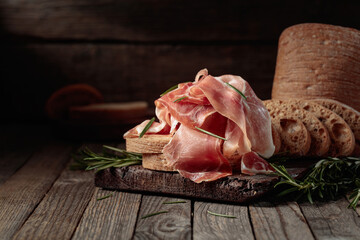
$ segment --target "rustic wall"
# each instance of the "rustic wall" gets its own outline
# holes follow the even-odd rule
[[[0,106],[3,111],[2,122],[38,120],[44,120],[43,108],[46,98],[57,88],[71,83],[86,82],[100,89],[108,101],[120,101],[145,100],[152,103],[162,91],[178,82],[191,81],[198,70],[207,67],[212,75],[230,73],[241,75],[250,82],[261,99],[269,98],[275,67],[278,37],[283,29],[294,24],[306,22],[319,22],[346,26],[360,29],[360,1],[331,1],[327,0],[289,1],[282,0],[270,1],[249,0],[243,1],[206,1],[124,0],[120,1],[106,0],[34,0],[28,1],[0,0],[0,31],[2,40],[0,61],[1,67],[1,89]]]

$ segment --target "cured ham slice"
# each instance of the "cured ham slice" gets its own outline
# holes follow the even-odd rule
[[[180,83],[177,89],[171,91],[155,101],[156,113],[159,122],[154,122],[145,134],[173,134],[172,140],[163,148],[163,153],[169,165],[173,167],[183,176],[195,182],[212,181],[232,174],[232,170],[241,170],[246,174],[267,173],[271,170],[268,163],[260,157],[257,153],[264,157],[269,157],[274,153],[275,147],[272,140],[271,121],[268,111],[257,97],[247,82],[239,76],[227,75],[219,77],[214,77],[208,74],[207,70],[202,70],[196,75],[195,82]],[[149,121],[149,119],[126,133],[123,137],[138,137]],[[220,137],[211,136],[200,131],[205,130]]]
[[[225,157],[230,157],[236,155],[241,156],[247,152],[254,151],[267,158],[271,156],[275,152],[275,147],[272,140],[271,129],[271,122],[270,115],[260,99],[255,94],[248,83],[239,76],[225,75],[216,78],[209,75],[198,82],[198,86],[202,91],[216,111],[232,121],[240,128],[242,134],[239,134],[239,130],[234,130],[234,125],[228,127],[227,135],[232,140],[224,142],[224,153]],[[242,92],[246,97],[246,99],[236,91],[236,89]],[[239,139],[236,142],[234,138]]]
[[[197,183],[204,181],[212,181],[232,174],[232,170],[226,158],[221,154],[221,144],[222,140],[193,129],[187,127],[183,125],[181,125],[174,135],[170,143],[164,148],[163,152],[170,166],[174,166],[182,176],[188,178]]]
[[[247,153],[242,156],[241,167],[241,172],[248,175],[264,174],[268,174],[273,172],[275,171],[267,161],[262,158],[257,154],[254,152],[251,152]]]

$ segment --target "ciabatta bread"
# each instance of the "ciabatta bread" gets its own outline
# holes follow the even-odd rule
[[[345,120],[346,122],[350,127],[354,135],[355,139],[355,147],[354,152],[351,154],[355,156],[360,156],[360,112],[357,111],[349,106],[338,101],[333,100],[329,99],[314,99],[316,100],[311,100],[329,109],[337,114]]]
[[[283,100],[282,103],[292,104],[293,106],[297,106],[313,114],[323,123],[327,130],[331,139],[331,143],[329,151],[327,155],[332,157],[345,156],[349,156],[353,153],[355,146],[355,140],[354,135],[351,129],[344,119],[338,115],[334,112],[314,102],[305,100],[293,99]]]
[[[331,142],[329,134],[326,128],[318,118],[311,113],[302,109],[295,105],[279,100],[268,100],[264,101],[264,105],[268,110],[273,120],[272,121],[280,123],[281,118],[290,119],[298,119],[302,121],[306,128],[309,132],[311,137],[311,144],[309,152],[305,155],[314,156],[326,156],[329,150]]]

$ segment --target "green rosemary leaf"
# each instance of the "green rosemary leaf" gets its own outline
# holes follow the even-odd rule
[[[113,194],[113,192],[109,194],[98,198],[96,200],[98,201],[106,199],[112,196]]]
[[[161,94],[160,93],[160,97],[161,97],[170,92],[178,88],[178,84],[175,85],[171,87]]]
[[[175,204],[182,203],[186,203],[186,201],[169,201],[167,202],[163,202],[163,204]]]
[[[223,140],[225,141],[228,140],[224,138],[215,134],[200,128],[196,126],[195,127],[196,129],[204,133],[209,135]]]
[[[298,192],[296,200],[300,199],[300,197],[304,197],[311,203],[313,203],[315,199],[335,199],[344,194],[351,192],[349,199],[350,202],[349,207],[355,209],[360,201],[360,177],[360,170],[359,166],[360,162],[360,158],[350,157],[335,158],[331,157],[327,157],[316,162],[306,175],[300,180],[293,179],[288,173],[284,166],[278,165],[271,163],[276,172],[277,175],[281,177],[281,181],[276,184],[275,187],[282,185],[288,185],[288,188],[283,191],[278,195],[282,196],[294,192]]]
[[[173,101],[175,103],[179,102],[184,99],[188,97],[187,96],[183,96],[183,97],[177,99]]]
[[[142,138],[145,133],[146,133],[153,123],[155,121],[155,117],[153,117],[144,128],[142,132],[140,133],[139,138]]]
[[[232,88],[238,93],[246,100],[247,100],[247,97],[239,90],[235,87],[229,83],[225,82],[225,84]]]
[[[221,214],[212,212],[208,210],[207,213],[211,215],[222,217],[229,218],[238,218],[236,216]]]
[[[141,217],[141,219],[143,219],[157,215],[165,213],[168,213],[168,211],[158,211],[160,212],[151,213]]]

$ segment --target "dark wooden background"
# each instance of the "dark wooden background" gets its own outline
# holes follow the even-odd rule
[[[223,1],[153,0],[27,0],[0,0],[1,72],[1,122],[46,122],[43,110],[45,101],[54,90],[67,84],[84,82],[93,85],[102,91],[107,101],[122,101],[145,100],[151,104],[157,98],[159,93],[178,82],[191,81],[199,69],[206,67],[213,76],[228,73],[240,75],[250,83],[260,98],[265,99],[270,97],[272,82],[276,63],[277,41],[283,29],[294,24],[309,22],[327,23],[360,29],[360,1],[336,1],[324,0],[292,1],[280,0],[270,1],[248,0],[243,1],[227,0]]]

